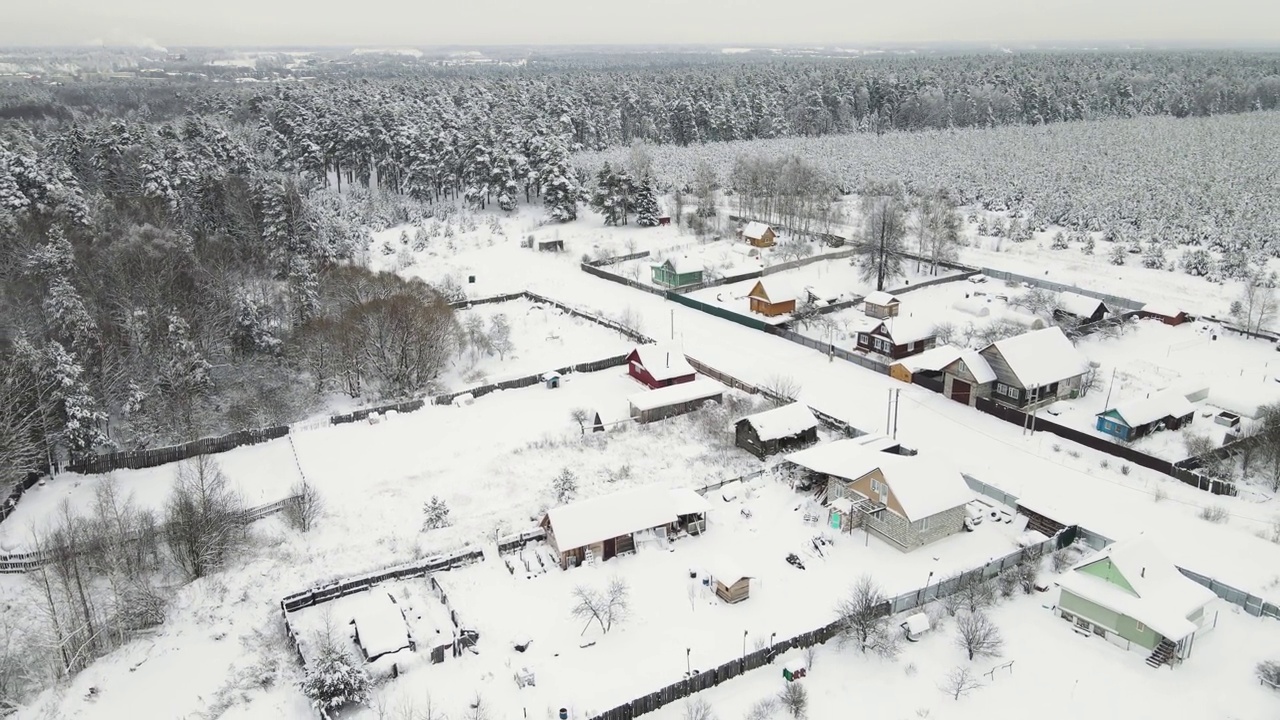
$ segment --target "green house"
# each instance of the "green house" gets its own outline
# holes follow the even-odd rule
[[[1058,616],[1075,625],[1077,632],[1096,635],[1125,648],[1150,653],[1146,662],[1153,667],[1176,664],[1190,656],[1195,635],[1208,625],[1204,608],[1217,597],[1210,590],[1185,576],[1145,537],[1140,537],[1112,544],[1102,551],[1084,559],[1059,579],[1060,596],[1056,609]]]
[[[674,289],[703,283],[704,266],[700,260],[686,256],[669,257],[661,263],[651,266],[652,280],[655,285]]]

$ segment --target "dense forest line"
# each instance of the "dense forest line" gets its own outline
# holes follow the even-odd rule
[[[390,77],[347,73],[294,83],[74,82],[63,86],[7,85],[0,89],[0,318],[0,474],[10,480],[62,458],[113,447],[146,447],[221,431],[294,419],[326,391],[404,396],[429,389],[440,361],[460,340],[442,289],[367,277],[342,265],[365,252],[369,231],[456,211],[544,204],[549,221],[572,221],[590,196],[595,167],[578,167],[572,153],[641,143],[690,146],[723,141],[834,136],[817,142],[852,143],[846,132],[895,148],[934,128],[938,139],[965,127],[1060,125],[1065,121],[1150,115],[1201,116],[1275,108],[1280,101],[1280,55],[1233,53],[1102,53],[862,60],[637,63],[634,68],[566,69],[543,63],[521,70],[403,72]],[[385,360],[393,353],[422,367],[406,374]],[[429,347],[387,347],[387,337],[408,337]],[[1018,172],[1006,173],[1009,193],[1030,182]],[[1009,160],[997,152],[982,157],[992,173]],[[885,167],[886,178],[917,179],[904,169]],[[1241,202],[1228,204],[1241,218],[1258,216]],[[664,169],[680,153],[653,152]],[[622,185],[649,188],[653,178],[637,177]],[[917,180],[944,186],[943,177]]]

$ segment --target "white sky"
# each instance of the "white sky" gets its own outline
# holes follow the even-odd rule
[[[539,0],[0,0],[0,46],[74,45],[101,39],[113,44],[149,41],[165,45],[430,45],[628,43],[653,44],[840,44],[910,42],[1047,42],[1058,41],[1280,42],[1280,0],[877,0]]]

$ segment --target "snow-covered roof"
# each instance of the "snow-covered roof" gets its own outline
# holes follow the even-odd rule
[[[744,418],[756,431],[758,438],[763,441],[774,440],[794,436],[818,425],[817,421],[810,409],[801,403],[792,403]]]
[[[705,513],[710,510],[710,506],[704,497],[693,490],[688,488],[676,488],[671,491],[673,509],[677,515],[689,515]]]
[[[1161,635],[1175,642],[1194,632],[1197,626],[1186,617],[1216,598],[1213,592],[1183,575],[1149,539],[1140,535],[1131,539],[1117,542],[1078,563],[1058,580],[1059,586],[1078,596],[1143,623]],[[1086,573],[1080,569],[1109,560],[1134,592],[1097,576]]]
[[[558,549],[564,551],[676,522],[679,514],[678,508],[687,506],[688,498],[682,494],[678,495],[668,488],[647,486],[596,497],[550,509],[547,515]]]
[[[775,304],[793,300],[800,301],[804,292],[802,288],[798,288],[784,279],[774,278],[761,278],[753,287],[747,297],[759,299]],[[758,287],[761,292],[757,292]]]
[[[753,577],[743,569],[744,565],[735,558],[717,557],[710,562],[708,570],[712,577],[725,586],[730,586],[742,579]]]
[[[644,368],[655,380],[662,381],[695,374],[695,370],[688,362],[682,350],[672,345],[651,345],[638,345],[634,351],[640,363]]]
[[[1099,299],[1067,291],[1059,295],[1055,304],[1056,308],[1061,311],[1079,317],[1090,317],[1101,307],[1105,310],[1105,304]]]
[[[835,287],[821,281],[808,284],[804,287],[805,292],[817,300],[823,302],[834,302],[842,299],[845,295],[845,291],[836,286]]]
[[[669,256],[660,264],[667,266],[673,271],[679,274],[685,274],[697,272],[702,272],[705,268],[703,260],[698,257],[692,257],[688,255]]]
[[[1216,378],[1212,381],[1208,396],[1208,403],[1249,418],[1258,418],[1262,407],[1280,401],[1280,386],[1272,382],[1252,382],[1238,377],[1234,379],[1220,380]]]
[[[651,410],[662,407],[714,397],[722,394],[726,388],[716,381],[706,378],[698,378],[692,381],[645,391],[632,395],[628,399],[632,407],[641,411]]]
[[[899,442],[887,436],[879,434],[867,434],[853,439],[859,444],[871,450],[881,452],[885,452],[900,446]]]
[[[1089,362],[1072,344],[1059,327],[1053,326],[998,341],[992,345],[999,352],[1023,386],[1028,389],[1047,385],[1084,374],[1089,369]]]
[[[924,340],[935,335],[933,322],[927,319],[901,315],[896,317],[886,318],[883,322],[886,331],[895,345],[905,344]]]
[[[595,409],[596,416],[603,425],[608,426],[623,422],[630,421],[631,419],[629,406],[625,403],[619,402],[607,402],[599,404]]]
[[[806,663],[803,657],[797,656],[787,660],[784,664],[784,669],[793,673],[807,669]]]
[[[1184,311],[1173,305],[1162,303],[1147,303],[1141,308],[1141,312],[1155,315],[1163,317],[1174,318],[1183,313]]]
[[[770,225],[757,221],[751,221],[743,228],[742,233],[743,237],[751,239],[758,239],[762,238],[765,232],[770,229]]]
[[[363,595],[358,595],[351,599],[357,603],[352,614],[360,644],[368,659],[372,660],[386,654],[395,652],[409,647],[408,629],[403,615],[397,605],[386,590],[375,586]]]
[[[1169,417],[1180,418],[1195,412],[1195,406],[1184,396],[1176,392],[1163,391],[1155,393],[1149,397],[1118,403],[1113,409],[1129,427],[1136,427]]]
[[[833,509],[843,514],[848,515],[852,513],[853,509],[853,503],[851,499],[847,497],[833,499],[829,504]]]
[[[911,372],[926,371],[939,371],[960,358],[961,349],[950,345],[941,345],[912,356],[898,360],[893,364],[902,366]]]
[[[864,298],[864,303],[885,306],[899,301],[896,297],[887,292],[881,291],[873,291]]]
[[[856,480],[879,468],[908,520],[915,521],[967,503],[973,498],[973,493],[957,470],[921,456],[903,456],[877,451],[858,442],[858,437],[823,444],[787,455],[786,460],[816,472],[850,480]]]
[[[919,635],[930,630],[930,623],[928,615],[924,613],[917,613],[907,617],[904,623],[908,631],[913,635]]]

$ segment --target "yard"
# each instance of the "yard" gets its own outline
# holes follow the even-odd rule
[[[554,566],[529,578],[517,558],[513,575],[505,563],[493,560],[435,575],[452,604],[481,635],[476,654],[414,671],[384,688],[392,708],[429,690],[435,705],[453,716],[478,694],[495,717],[543,717],[559,707],[573,708],[573,717],[582,719],[682,678],[687,668],[708,669],[766,645],[772,636],[781,641],[834,620],[836,599],[861,573],[870,573],[891,597],[1016,550],[1014,526],[990,523],[905,554],[860,531],[845,535],[824,527],[825,513],[785,485],[767,476],[748,483],[737,501],[725,503],[715,490],[706,495],[713,504],[706,534],[672,541],[669,553],[650,549],[595,565],[563,571]],[[626,581],[631,601],[626,617],[609,632],[571,614],[575,587],[602,588],[614,575]],[[728,564],[752,576],[749,599],[731,606],[720,600],[698,578]],[[518,688],[513,676],[524,667],[534,673],[536,686]],[[784,561],[794,551],[807,567],[802,571]],[[812,542],[817,535],[832,541],[818,554]],[[532,640],[525,653],[513,649],[514,639]],[[820,514],[818,522],[805,522],[806,511]],[[375,718],[371,710],[356,717]]]
[[[1252,668],[1262,658],[1255,649],[1280,646],[1280,623],[1250,616],[1223,602],[1212,603],[1206,611],[1217,614],[1217,627],[1197,638],[1194,655],[1178,668],[1152,669],[1143,662],[1146,653],[1124,650],[1096,637],[1082,637],[1047,608],[1056,601],[1056,589],[1044,595],[1018,596],[997,606],[990,615],[1005,639],[1002,655],[970,661],[955,643],[955,620],[930,631],[918,642],[905,644],[898,658],[888,661],[832,641],[820,647],[802,683],[808,694],[808,718],[842,717],[854,706],[860,716],[882,718],[947,718],[951,720],[984,720],[1028,712],[1045,719],[1194,717],[1263,720],[1274,717],[1277,692],[1261,687]],[[783,664],[802,653],[795,651],[778,658],[773,664],[698,694],[722,718],[741,718],[761,699],[775,698],[787,683],[782,676]],[[958,699],[947,693],[948,675],[956,668],[967,668],[980,685]],[[682,700],[651,714],[653,720],[679,720],[686,717]],[[786,717],[781,707],[770,718]]]

